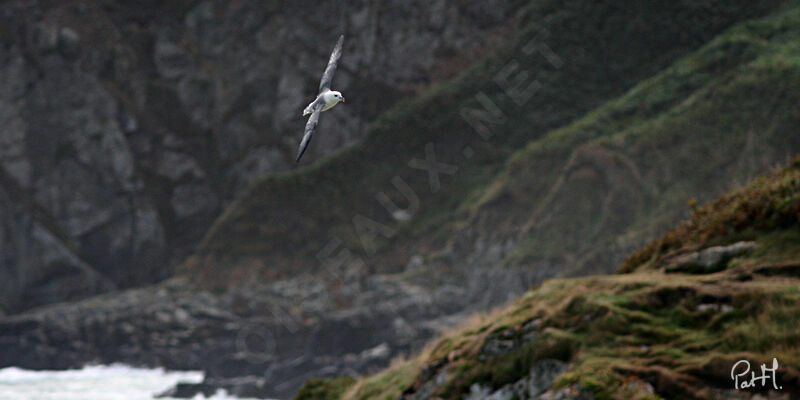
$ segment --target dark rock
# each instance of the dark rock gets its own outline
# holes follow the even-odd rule
[[[204,397],[211,397],[219,388],[203,383],[178,383],[177,385],[155,396],[157,398],[163,398],[167,397],[176,398],[192,398],[201,393]]]
[[[479,359],[486,360],[492,357],[509,353],[535,338],[539,334],[541,323],[541,319],[536,318],[524,324],[521,329],[509,328],[505,330],[493,333],[486,338],[479,354]]]
[[[65,300],[70,300],[115,289],[116,285],[100,274],[73,252],[70,245],[37,220],[35,215],[38,211],[15,199],[15,193],[0,189],[0,266],[8,266],[23,265],[27,267],[24,273],[10,275],[0,281],[0,309],[10,312],[44,303]]]
[[[478,384],[471,385],[471,391],[465,400],[509,400],[516,399],[520,400],[569,399],[592,399],[580,390],[574,390],[577,397],[571,397],[573,390],[553,392],[549,391],[558,376],[568,370],[568,364],[557,360],[541,360],[534,363],[527,376],[514,383],[506,385],[496,391]]]
[[[261,377],[245,376],[241,377],[222,379],[216,379],[207,381],[211,383],[205,385],[225,390],[230,395],[243,398],[267,398],[276,393],[265,386],[265,379]]]

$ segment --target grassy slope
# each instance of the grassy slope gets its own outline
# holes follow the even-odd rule
[[[644,239],[655,236],[684,215],[686,202],[697,193],[712,197],[752,178],[757,172],[800,151],[800,137],[795,132],[800,120],[800,110],[796,106],[800,100],[800,17],[796,10],[773,17],[741,24],[652,78],[645,81],[618,99],[606,104],[575,123],[553,132],[514,155],[492,187],[470,211],[470,224],[482,230],[501,225],[510,217],[526,219],[516,249],[506,262],[519,265],[534,265],[539,261],[570,266],[571,273],[604,272],[597,267],[617,265],[620,257],[642,244]]]
[[[762,364],[776,357],[780,360],[779,379],[785,394],[800,395],[800,315],[800,183],[800,157],[789,166],[753,181],[750,185],[698,209],[688,221],[630,258],[621,271],[637,271],[602,277],[551,280],[524,295],[511,306],[440,339],[415,358],[395,364],[380,374],[363,379],[346,391],[336,385],[336,394],[326,397],[318,391],[316,399],[396,399],[402,393],[412,393],[445,370],[446,380],[435,385],[433,395],[446,399],[459,399],[476,383],[497,388],[525,377],[536,360],[559,359],[570,362],[569,370],[555,380],[555,389],[582,390],[599,399],[667,398],[710,399],[732,397],[729,372],[734,362],[743,359]],[[713,274],[691,275],[666,273],[674,252],[696,250],[712,244],[729,244],[744,238],[756,241],[756,251],[729,261],[725,270]],[[486,357],[486,349],[494,341],[514,342],[510,350]],[[651,384],[656,394],[648,394],[632,382]],[[317,388],[325,386],[317,380]]]
[[[195,255],[184,264],[183,272],[205,282],[246,282],[251,278],[278,275],[315,265],[317,252],[334,236],[342,240],[345,246],[360,254],[364,252],[352,224],[353,216],[364,215],[400,230],[388,246],[384,241],[378,247],[377,268],[388,270],[405,263],[410,251],[459,228],[458,219],[471,218],[468,212],[452,212],[472,209],[514,150],[552,130],[561,127],[659,70],[679,56],[704,43],[731,23],[775,9],[782,1],[759,2],[757,6],[748,1],[707,1],[703,3],[646,5],[635,1],[574,2],[564,5],[557,1],[541,0],[531,2],[528,12],[521,18],[519,33],[495,54],[447,84],[439,86],[420,98],[402,103],[377,121],[364,141],[308,169],[292,173],[270,177],[257,184],[218,219]],[[536,95],[522,107],[513,103],[491,79],[513,59],[543,85]],[[484,142],[458,114],[462,106],[480,108],[474,97],[479,91],[486,94],[508,115],[505,123],[495,126],[493,139]],[[378,191],[387,191],[400,206],[406,202],[392,187],[391,180],[395,175],[402,177],[421,198],[421,210],[410,222],[398,227],[374,198]],[[423,158],[427,143],[435,143],[438,160],[460,167],[455,176],[443,176],[443,191],[431,194],[425,172],[408,167],[411,158]],[[562,69],[552,67],[538,52],[526,57],[520,50],[539,30],[542,26],[551,33],[546,43],[565,61]],[[475,156],[468,160],[461,154],[466,145],[475,150]]]

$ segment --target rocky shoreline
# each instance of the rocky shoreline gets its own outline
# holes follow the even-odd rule
[[[198,393],[212,393],[220,388],[240,397],[290,398],[301,384],[310,378],[343,375],[359,376],[386,367],[393,357],[418,351],[429,339],[451,327],[467,314],[501,303],[499,293],[504,292],[509,299],[527,289],[534,281],[522,271],[502,279],[498,269],[496,281],[508,284],[495,287],[496,293],[487,293],[475,277],[472,284],[445,283],[432,290],[398,276],[378,275],[347,283],[327,284],[311,276],[299,277],[249,289],[233,289],[216,292],[200,289],[178,279],[153,286],[97,296],[82,301],[45,306],[25,313],[0,318],[0,367],[13,366],[34,369],[67,369],[94,363],[106,364],[120,362],[136,366],[162,367],[177,370],[202,370],[207,374],[204,383],[179,385],[167,394],[172,396],[191,397]],[[433,282],[433,277],[419,280]]]

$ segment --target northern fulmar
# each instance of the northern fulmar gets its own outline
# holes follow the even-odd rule
[[[332,108],[340,102],[344,102],[346,100],[339,91],[331,90],[330,87],[339,60],[342,54],[342,48],[344,35],[341,35],[330,57],[329,61],[320,81],[319,93],[315,100],[310,103],[303,111],[303,116],[310,115],[306,124],[304,134],[297,153],[296,162],[299,162],[307,147],[317,126],[321,112],[326,111]]]

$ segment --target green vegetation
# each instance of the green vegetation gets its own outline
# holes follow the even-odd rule
[[[294,399],[297,400],[334,400],[338,399],[343,395],[345,391],[355,383],[354,379],[348,376],[340,376],[342,377],[313,379],[306,382],[299,390]]]
[[[420,367],[414,361],[400,361],[395,363],[385,371],[374,376],[362,380],[358,382],[349,390],[345,394],[342,398],[357,399],[395,400],[402,394],[404,389],[414,382]]]
[[[575,215],[593,228],[536,226],[544,209],[553,209],[549,193],[570,197],[572,171],[569,167],[583,152],[603,161],[599,169],[615,167],[607,178],[615,197],[634,182],[627,159],[601,147],[624,146],[616,138],[598,148],[593,139],[626,131],[626,141],[638,141],[654,128],[671,132],[677,123],[688,124],[693,115],[658,125],[665,116],[691,110],[691,102],[701,96],[713,97],[728,84],[745,94],[749,81],[736,81],[737,70],[766,51],[780,46],[758,36],[728,39],[652,80],[635,85],[711,39],[733,23],[771,12],[788,2],[707,1],[689,6],[682,4],[600,1],[568,5],[554,1],[532,1],[519,22],[517,33],[490,56],[450,82],[438,86],[418,98],[402,102],[373,123],[365,140],[304,170],[268,177],[255,185],[218,219],[195,254],[178,272],[208,284],[237,284],[257,276],[277,276],[296,273],[298,267],[319,265],[315,255],[334,237],[356,254],[365,255],[363,244],[353,226],[353,218],[361,214],[396,231],[389,239],[378,235],[370,263],[378,271],[395,271],[406,263],[411,249],[436,249],[468,226],[477,231],[505,233],[510,221],[531,221],[525,228],[533,229],[508,262],[523,266],[544,258],[569,263],[585,273],[594,253],[613,258],[634,245],[612,235],[602,237],[600,228],[621,236],[627,235],[623,218],[594,205],[616,203],[602,199],[583,205]],[[511,64],[542,85],[522,107],[511,99],[494,80]],[[420,199],[420,210],[409,222],[397,223],[374,197],[383,191],[401,208],[409,203],[392,185],[392,178],[401,177]],[[436,160],[459,168],[455,175],[441,175],[442,190],[432,193],[426,172],[407,166],[412,158],[424,158],[428,143],[435,144]],[[461,115],[462,110],[485,108],[476,95],[486,95],[503,113],[500,123],[486,123],[493,135],[484,141]],[[741,170],[750,177],[768,160],[778,158],[775,149],[800,148],[799,144],[785,138],[785,124],[779,121],[767,146],[767,155]],[[662,156],[669,159],[680,141],[699,133],[689,130],[636,142],[631,151],[672,143]],[[696,182],[706,179],[731,158],[747,135],[737,131],[717,162],[701,166]],[[541,32],[548,32],[546,43],[562,61],[552,64],[538,52],[522,51]],[[676,200],[696,194],[696,186],[669,189],[677,193],[666,202],[637,203],[632,209],[656,208],[653,213],[664,210]],[[647,227],[635,227],[653,235],[680,217],[672,212],[649,225],[645,213],[633,217]],[[784,66],[761,62],[769,82],[763,87],[769,91],[785,75]],[[709,147],[719,148],[720,136],[713,136],[692,149],[705,154]],[[717,189],[720,193],[741,176],[727,174]],[[616,103],[602,104],[632,88],[632,92]],[[696,113],[719,113],[716,103]],[[759,109],[752,112],[760,121],[771,116]],[[676,168],[667,178],[677,179],[686,172]],[[608,186],[581,192],[607,194]],[[791,88],[783,88],[778,96],[797,95]],[[737,121],[719,122],[718,133]],[[677,166],[697,153],[686,154],[675,161]],[[467,159],[461,152],[468,147],[475,154]],[[615,240],[625,245],[605,251]],[[616,201],[639,201],[639,198],[612,198]],[[668,179],[660,179],[659,187],[673,183]],[[552,217],[553,226],[568,222]],[[641,196],[641,190],[633,187],[633,196]],[[644,155],[646,161],[655,161],[650,153]],[[585,119],[572,123],[595,108]],[[556,253],[564,247],[570,254]],[[620,227],[614,232],[608,222]]]
[[[694,53],[640,84],[621,97],[602,106],[574,123],[550,133],[514,155],[500,174],[493,187],[472,210],[472,223],[482,230],[500,226],[511,217],[526,221],[513,255],[505,262],[512,265],[536,265],[540,260],[567,266],[572,275],[600,272],[598,266],[614,267],[622,257],[684,217],[687,201],[696,196],[709,199],[745,182],[773,164],[764,160],[785,160],[800,149],[800,138],[795,131],[799,119],[800,65],[796,56],[800,40],[800,11],[795,9],[770,17],[745,23],[727,31]]]
[[[692,219],[645,248],[646,256],[629,258],[623,268],[635,272],[603,277],[552,280],[531,291],[503,311],[469,324],[432,344],[424,352],[373,377],[364,378],[340,399],[397,398],[399,393],[412,393],[432,385],[432,396],[447,399],[462,399],[474,383],[496,389],[526,377],[537,360],[554,359],[569,361],[569,369],[555,380],[552,390],[581,390],[598,399],[719,399],[732,397],[730,371],[735,362],[744,358],[754,364],[768,363],[775,357],[780,360],[779,379],[784,392],[796,397],[800,392],[800,313],[800,214],[800,157],[789,166],[754,180],[750,185],[699,208]],[[725,243],[742,238],[736,232],[747,232],[746,238],[755,241],[758,250],[731,261],[728,269],[709,275],[670,274],[653,267],[669,261],[670,253],[650,250],[668,243],[668,249],[699,250],[712,243]],[[498,348],[495,343],[514,343]]]

